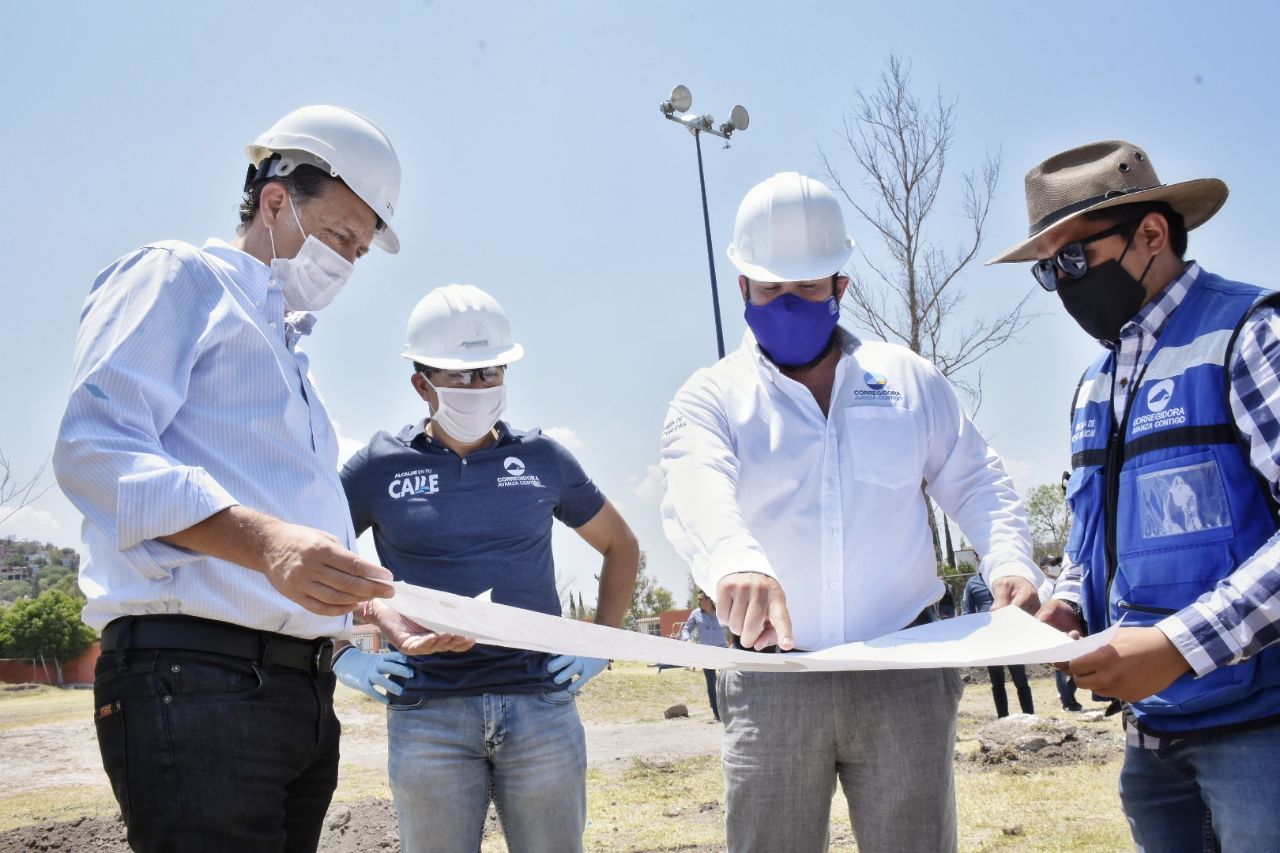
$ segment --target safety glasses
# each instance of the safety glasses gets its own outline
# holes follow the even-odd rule
[[[1077,279],[1085,275],[1089,268],[1085,248],[1089,244],[1114,235],[1128,232],[1130,236],[1140,220],[1122,222],[1089,237],[1065,245],[1051,258],[1036,261],[1033,265],[1031,271],[1038,284],[1046,291],[1053,292],[1058,288],[1058,271],[1069,278]]]
[[[505,371],[505,365],[500,365],[481,368],[462,370],[448,370],[429,368],[423,371],[429,377],[443,379],[443,383],[432,383],[438,385],[442,384],[448,387],[463,387],[471,385],[473,381],[477,379],[485,386],[493,386],[498,384],[502,381]]]

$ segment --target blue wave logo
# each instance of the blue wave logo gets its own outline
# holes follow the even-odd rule
[[[888,381],[886,375],[870,372],[864,373],[864,381],[868,388],[875,390],[883,389],[887,384]]]

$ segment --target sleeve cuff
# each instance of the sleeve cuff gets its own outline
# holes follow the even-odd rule
[[[1019,560],[1007,560],[996,565],[992,565],[985,573],[985,578],[989,586],[997,580],[1006,577],[1016,577],[1025,579],[1038,589],[1045,579],[1038,569],[1029,563],[1025,563]]]
[[[728,575],[747,572],[763,574],[776,580],[776,576],[766,557],[762,553],[752,550],[736,550],[731,553],[718,554],[708,560],[706,575],[710,585],[710,593],[714,595],[720,581]]]
[[[220,511],[238,503],[207,471],[198,467],[176,466],[133,474],[121,478],[118,485],[116,520],[116,544],[122,554],[133,552],[140,544],[187,529]],[[186,554],[191,553],[160,543],[154,543],[153,557],[163,550]],[[174,559],[173,555],[167,555],[155,564],[162,565]],[[185,558],[171,565],[190,561]]]
[[[1197,676],[1207,675],[1216,669],[1240,662],[1244,657],[1244,650],[1237,645],[1233,636],[1218,620],[1215,614],[1202,604],[1196,603],[1160,620],[1156,625],[1183,656]]]

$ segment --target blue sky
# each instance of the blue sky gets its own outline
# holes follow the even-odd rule
[[[787,168],[818,174],[818,147],[830,150],[848,180],[857,175],[834,136],[859,87],[871,89],[890,51],[911,62],[917,92],[959,99],[950,178],[933,225],[936,239],[957,244],[965,227],[956,203],[960,173],[997,151],[1005,163],[981,256],[987,258],[1026,232],[1022,174],[1048,154],[1095,139],[1122,137],[1146,147],[1163,180],[1222,177],[1232,190],[1224,211],[1192,236],[1190,254],[1226,276],[1274,287],[1274,195],[1277,189],[1276,10],[1267,3],[760,3],[437,3],[350,4],[10,3],[0,7],[0,102],[6,121],[0,140],[1,231],[6,237],[0,360],[8,416],[0,419],[0,446],[21,474],[32,472],[51,448],[69,384],[71,351],[80,306],[95,273],[116,257],[150,240],[230,237],[246,162],[242,147],[284,112],[309,103],[340,103],[372,117],[389,133],[405,174],[395,224],[404,248],[398,256],[372,252],[306,343],[321,392],[350,447],[424,415],[399,354],[409,310],[427,290],[449,282],[473,282],[501,300],[528,355],[510,374],[509,420],[518,427],[541,426],[562,437],[635,528],[658,580],[684,598],[686,571],[661,535],[651,469],[667,401],[692,370],[716,358],[693,139],[656,110],[675,82],[693,89],[693,110],[724,119],[734,102],[748,106],[753,123],[726,151],[710,138],[704,148],[710,211],[728,346],[735,348],[744,328],[734,274],[724,254],[738,200],[755,182]],[[1034,296],[1038,317],[1020,340],[986,359],[985,402],[975,418],[1024,489],[1055,479],[1067,463],[1066,412],[1076,379],[1096,349],[1047,294]],[[0,530],[78,545],[78,515],[55,488]],[[969,310],[987,312],[1010,304],[1034,286],[1025,267],[970,268],[964,279]],[[557,536],[559,570],[592,600],[595,555],[571,534]],[[846,209],[851,234],[874,253],[871,230]]]

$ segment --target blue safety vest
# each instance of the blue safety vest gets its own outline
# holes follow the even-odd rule
[[[1115,354],[1109,351],[1086,371],[1077,392],[1072,421],[1072,473],[1066,491],[1074,522],[1066,552],[1085,570],[1081,607],[1087,626],[1096,632],[1122,618],[1126,626],[1149,626],[1190,604],[1217,585],[1262,546],[1278,528],[1270,492],[1250,464],[1228,403],[1228,357],[1241,327],[1254,308],[1278,296],[1253,286],[1232,282],[1202,271],[1165,327],[1130,393],[1123,423],[1113,423],[1112,388]],[[1186,673],[1164,691],[1132,705],[1139,726],[1155,734],[1173,735],[1237,726],[1280,715],[1280,647],[1271,647],[1243,662],[1219,668],[1201,678]]]

